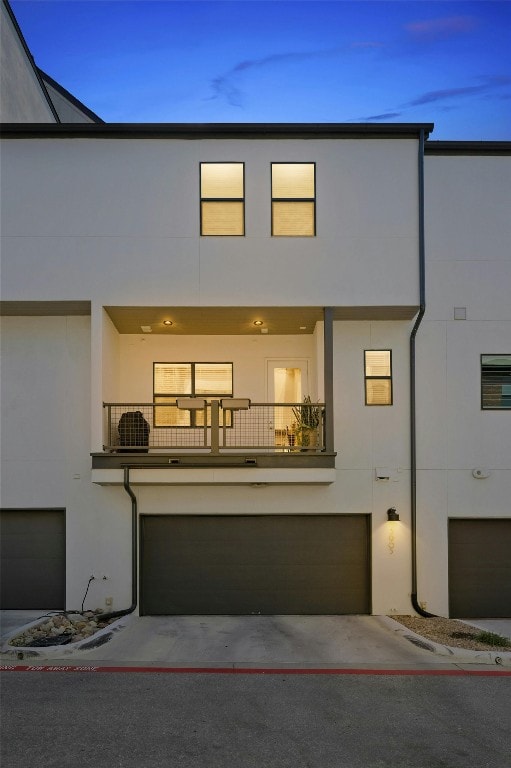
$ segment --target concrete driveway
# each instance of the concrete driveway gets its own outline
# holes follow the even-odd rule
[[[379,617],[362,616],[209,616],[147,617],[132,617],[124,630],[111,639],[109,643],[85,653],[90,660],[111,658],[123,663],[187,666],[224,665],[276,666],[330,666],[357,665],[370,663],[389,664],[415,663],[424,653],[405,640],[394,637]]]
[[[117,631],[104,630],[92,639],[99,644],[95,648],[56,649],[38,649],[39,658],[50,657],[54,661],[61,660],[123,665],[197,667],[216,666],[292,667],[387,666],[410,666],[437,663],[434,654],[414,645],[392,630],[385,617],[371,616],[128,616],[118,621]],[[10,635],[19,626],[23,616],[26,622],[34,620],[41,612],[2,612],[2,638]]]
[[[121,619],[78,647],[63,647],[37,650],[38,659],[50,658],[55,661],[127,666],[228,667],[328,668],[333,667],[424,667],[455,663],[457,659],[447,652],[444,656],[434,653],[416,636],[415,643],[409,641],[410,633],[384,616],[139,616],[130,615]],[[28,622],[41,616],[42,612],[4,612],[0,615],[3,640]],[[511,630],[511,620],[501,620],[499,628],[503,634],[502,622]],[[467,662],[477,652],[465,652],[463,660]]]

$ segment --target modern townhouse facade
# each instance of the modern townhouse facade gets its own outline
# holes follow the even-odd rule
[[[89,607],[154,614],[400,614],[418,611],[455,616],[510,616],[511,604],[511,311],[510,143],[431,142],[432,124],[111,125],[93,121],[85,110],[83,122],[4,120],[1,139],[2,501],[3,607],[52,609]]]

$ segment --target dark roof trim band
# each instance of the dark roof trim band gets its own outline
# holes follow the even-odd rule
[[[304,139],[381,138],[419,138],[422,130],[426,135],[434,129],[434,124],[402,123],[374,124],[358,123],[333,123],[245,123],[241,124],[231,123],[190,124],[156,123],[52,124],[9,124],[0,125],[1,135],[7,138],[103,138],[202,139],[277,139],[281,138]]]
[[[425,155],[504,155],[511,154],[511,142],[501,141],[432,141],[425,144]]]

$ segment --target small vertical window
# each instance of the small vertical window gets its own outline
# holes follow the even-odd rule
[[[315,163],[271,163],[272,214],[272,236],[296,236],[305,237],[316,236],[316,202],[315,179]]]
[[[511,354],[483,354],[481,357],[481,405],[482,409],[511,409]]]
[[[392,375],[391,350],[365,350],[365,405],[392,405],[393,401],[392,382]]]
[[[201,207],[200,211],[201,227],[201,236],[244,236],[244,163],[232,163],[228,162],[214,163],[200,163],[200,185]]]

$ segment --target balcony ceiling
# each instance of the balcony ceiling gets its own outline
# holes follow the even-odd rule
[[[270,334],[302,334],[313,333],[317,321],[322,319],[323,313],[320,307],[264,307],[132,307],[117,307],[107,306],[106,310],[118,331],[123,334],[143,334],[142,326],[151,326],[151,334],[180,335],[261,335],[262,330]],[[166,319],[172,322],[171,327],[163,324]],[[262,325],[255,326],[253,321],[262,321]]]
[[[151,327],[151,334],[180,335],[260,335],[265,333],[276,335],[313,334],[316,322],[323,320],[323,307],[160,307],[106,306],[105,309],[120,334],[145,334],[143,327]],[[334,308],[334,320],[409,320],[416,314],[418,308],[414,306],[395,306],[393,307],[342,307]],[[253,323],[258,320],[262,321],[262,325],[257,326]],[[164,325],[164,320],[170,320],[172,325]]]

